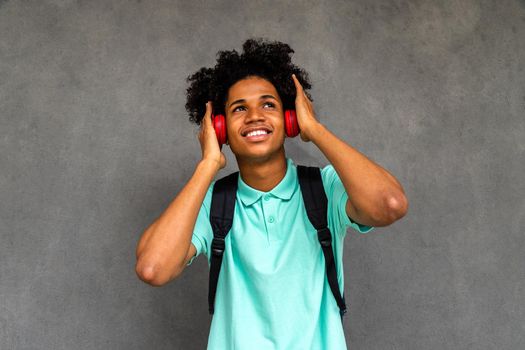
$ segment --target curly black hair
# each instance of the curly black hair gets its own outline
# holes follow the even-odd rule
[[[250,38],[244,42],[242,55],[235,50],[229,51],[220,51],[215,55],[218,56],[217,63],[214,68],[202,67],[195,73],[187,77],[186,81],[192,84],[186,89],[187,101],[185,107],[189,114],[189,121],[200,125],[206,110],[205,104],[208,100],[212,101],[214,114],[226,114],[224,109],[229,88],[238,81],[250,76],[257,76],[265,79],[274,85],[283,103],[283,109],[295,109],[296,90],[291,75],[295,74],[309,99],[314,101],[306,90],[311,88],[308,73],[291,62],[291,55],[294,51],[289,45],[278,41],[272,41],[262,38]]]

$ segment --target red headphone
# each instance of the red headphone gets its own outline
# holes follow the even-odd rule
[[[298,135],[300,131],[297,119],[295,110],[286,110],[284,114],[285,124],[285,130],[286,136],[290,137],[294,137]],[[215,116],[212,113],[212,123],[215,130],[220,147],[227,142],[227,138],[226,124],[224,115],[220,114]]]

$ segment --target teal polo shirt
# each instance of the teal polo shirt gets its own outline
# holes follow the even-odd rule
[[[286,157],[287,169],[285,176],[278,185],[268,192],[259,191],[249,186],[239,177],[233,225],[225,240],[225,249],[215,299],[215,310],[211,323],[207,349],[217,350],[272,349],[346,349],[345,337],[337,304],[329,286],[325,270],[325,261],[316,231],[308,219],[299,185],[296,164]],[[332,165],[326,165],[321,171],[323,184],[328,200],[328,225],[333,237],[333,248],[339,285],[342,293],[344,286],[343,259],[343,242],[349,226],[361,233],[368,233],[373,227],[361,225],[353,221],[346,215],[345,207],[348,196],[338,175]],[[208,190],[198,215],[191,241],[198,251],[188,264],[204,252],[210,265],[210,248],[213,237],[209,216],[214,180]]]

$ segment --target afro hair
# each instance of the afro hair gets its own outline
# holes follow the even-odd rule
[[[238,81],[250,76],[257,76],[265,79],[274,85],[283,103],[283,109],[295,109],[296,89],[291,76],[295,74],[309,99],[314,101],[306,90],[311,88],[308,73],[291,62],[291,55],[294,51],[289,45],[278,41],[271,41],[261,38],[250,38],[242,44],[243,51],[240,55],[236,50],[228,51],[219,51],[216,55],[218,59],[214,68],[203,67],[185,79],[191,85],[186,89],[187,99],[185,107],[189,115],[189,121],[200,125],[204,116],[206,109],[205,105],[207,101],[212,101],[214,114],[225,114],[224,108],[227,98],[229,88]]]

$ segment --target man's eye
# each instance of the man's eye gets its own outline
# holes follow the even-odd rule
[[[275,104],[271,102],[265,102],[263,105],[263,106],[268,105],[271,107],[275,107]],[[237,106],[239,107],[235,107],[232,111],[232,112],[236,112],[239,108],[246,108],[243,106]]]

